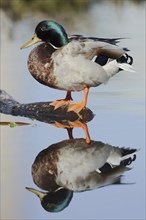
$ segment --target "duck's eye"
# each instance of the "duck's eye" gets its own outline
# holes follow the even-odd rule
[[[44,31],[47,30],[47,26],[44,26],[40,28],[42,30],[40,31]]]
[[[41,27],[41,31],[44,31],[45,30],[44,27]]]

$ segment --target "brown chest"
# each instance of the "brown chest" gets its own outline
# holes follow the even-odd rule
[[[41,44],[32,50],[29,56],[28,61],[28,68],[31,74],[36,80],[45,85],[55,88],[56,80],[54,73],[54,67],[53,62],[51,58],[51,56],[54,51],[54,50],[49,44],[45,43]]]

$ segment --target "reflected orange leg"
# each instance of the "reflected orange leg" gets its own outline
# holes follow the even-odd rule
[[[64,128],[65,130],[66,127],[67,126],[55,121],[52,125],[58,128]]]
[[[69,124],[73,127],[82,128],[84,130],[86,138],[86,143],[89,144],[90,144],[91,140],[87,125],[78,120],[78,121],[73,122],[69,122]]]
[[[68,133],[69,139],[73,139],[73,132],[72,134],[73,128],[66,128]]]
[[[91,141],[90,136],[87,125],[82,122],[78,120],[73,122],[69,121],[69,123],[68,121],[69,125],[64,125],[58,122],[54,122],[54,124],[51,124],[55,126],[55,127],[67,129],[68,134],[69,138],[69,139],[73,139],[73,133],[72,135],[73,129],[74,128],[82,128],[84,130],[86,138],[86,143],[89,144],[90,144]]]
[[[53,108],[56,109],[64,105],[66,105],[70,103],[70,100],[72,100],[71,93],[71,91],[67,91],[65,99],[61,100],[57,100],[52,102],[52,103],[49,104],[55,107]]]
[[[85,133],[86,137],[86,143],[89,144],[90,144],[91,141],[90,136],[87,125],[86,124],[82,124],[82,127]]]
[[[68,133],[69,139],[73,139],[73,134],[72,133],[74,126],[72,128],[72,124],[71,126],[69,125],[64,125],[60,123],[55,121],[53,125],[52,123],[52,125],[58,128],[62,128],[66,129]]]
[[[74,102],[70,103],[68,110],[69,111],[76,111],[74,112],[78,113],[86,106],[89,92],[89,88],[87,85],[84,89],[84,96],[82,102],[78,103],[80,102]]]

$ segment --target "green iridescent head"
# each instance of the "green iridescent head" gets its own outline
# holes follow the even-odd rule
[[[55,191],[51,192],[42,192],[35,189],[26,187],[26,189],[35,194],[39,197],[41,204],[44,209],[49,212],[59,212],[66,208],[69,204],[72,199],[73,195],[73,191],[63,188],[59,188]]]
[[[42,42],[41,41],[51,44],[53,47],[57,48],[61,47],[65,45],[69,42],[66,32],[62,26],[56,22],[52,20],[44,20],[46,21],[41,21],[36,27],[35,29],[35,33],[31,40],[24,44],[21,48],[21,49],[26,48],[38,42]]]

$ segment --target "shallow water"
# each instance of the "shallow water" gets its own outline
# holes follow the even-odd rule
[[[12,128],[6,126],[1,127],[1,218],[4,219],[145,219],[145,18],[145,11],[144,4],[138,5],[128,2],[121,6],[115,6],[106,2],[93,6],[86,14],[86,20],[82,20],[74,27],[74,31],[70,26],[70,32],[102,37],[125,37],[130,38],[122,41],[120,45],[128,47],[131,51],[130,53],[134,58],[135,73],[121,72],[110,80],[108,84],[95,88],[90,89],[88,106],[95,114],[94,119],[88,123],[89,132],[92,140],[96,140],[116,146],[123,147],[130,147],[140,149],[137,155],[137,159],[132,165],[133,169],[125,174],[123,178],[123,182],[135,184],[110,186],[92,191],[80,193],[75,193],[70,205],[62,212],[55,214],[48,213],[42,209],[38,199],[33,195],[25,190],[26,186],[37,188],[32,181],[31,172],[31,166],[35,158],[40,151],[52,144],[68,138],[65,130],[54,127],[48,124],[24,118],[5,115],[1,115],[1,121],[18,121],[29,122],[31,126],[24,126]],[[21,51],[19,47],[30,38],[33,33],[33,25],[36,25],[28,19],[17,23],[13,33],[11,30],[11,24],[5,26],[5,31],[11,35],[12,39],[6,41],[6,37],[2,36],[1,79],[1,88],[5,90],[21,103],[27,103],[59,99],[65,96],[65,92],[55,90],[46,87],[40,84],[32,78],[28,72],[26,63],[29,52],[32,48]],[[85,137],[82,129],[74,128],[74,138]],[[78,101],[82,99],[83,92],[73,94],[74,100]]]

